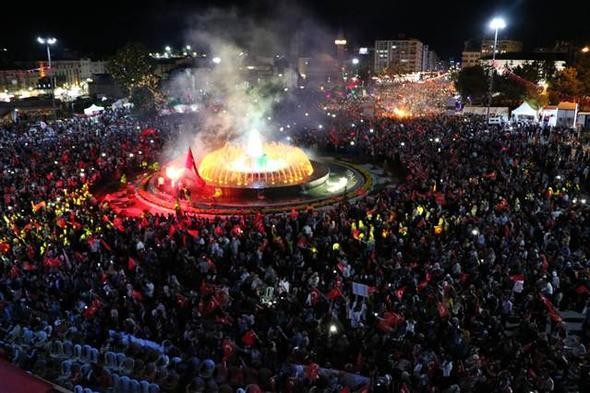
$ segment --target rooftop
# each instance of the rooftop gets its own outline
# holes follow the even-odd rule
[[[546,52],[541,53],[537,52],[512,52],[508,53],[502,53],[496,54],[496,60],[518,60],[541,61],[566,61],[568,56],[564,53]],[[493,56],[489,55],[481,58],[491,60]]]

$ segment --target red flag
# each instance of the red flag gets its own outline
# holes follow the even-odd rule
[[[315,305],[319,302],[321,294],[317,288],[313,288],[310,294],[310,297],[311,305]]]
[[[134,271],[137,265],[137,263],[134,258],[130,257],[128,259],[128,270],[133,271]]]
[[[444,303],[443,302],[439,302],[437,306],[437,308],[440,318],[444,318],[448,316],[448,309]]]
[[[402,315],[392,312],[388,311],[384,313],[383,318],[378,321],[377,325],[377,329],[382,332],[389,332],[397,326],[404,321],[404,317]]]
[[[204,180],[201,177],[198,171],[194,157],[192,151],[193,150],[189,147],[184,166],[188,171],[192,171],[196,177],[197,181],[197,185],[200,187],[204,186],[205,184]]]
[[[143,300],[143,296],[142,292],[137,290],[133,290],[131,294],[131,297],[135,300],[139,301]]]
[[[401,300],[402,300],[403,296],[405,292],[406,288],[407,287],[403,286],[395,290],[395,294],[398,299]]]
[[[318,364],[316,363],[310,363],[309,365],[305,367],[305,378],[311,381],[314,381],[320,378],[320,368]]]
[[[0,253],[5,254],[6,254],[11,251],[11,247],[9,243],[2,241],[4,242],[0,242]]]
[[[49,258],[50,257],[45,257],[43,261],[43,265],[46,267],[60,267],[61,263],[59,257]]]
[[[332,288],[329,292],[327,296],[330,300],[334,300],[342,296],[342,293],[340,289],[338,288]]]
[[[256,336],[255,332],[251,329],[247,330],[241,339],[242,343],[247,347],[252,347],[255,345],[256,341]]]
[[[20,269],[15,265],[14,264],[10,270],[9,275],[12,279],[14,279],[20,275]]]
[[[100,243],[104,249],[106,249],[108,251],[112,251],[112,249],[108,243],[103,239],[100,239]]]
[[[119,232],[124,233],[125,231],[125,227],[124,227],[122,219],[120,217],[116,217],[113,221],[113,227],[119,231]]]
[[[524,274],[515,274],[511,276],[510,277],[512,281],[525,281],[525,277]]]
[[[65,229],[67,225],[66,221],[63,217],[59,217],[61,218],[58,218],[56,223],[59,228]]]
[[[430,272],[426,272],[424,280],[422,280],[419,284],[418,282],[417,290],[420,291],[426,287],[429,283],[431,279],[431,275]]]
[[[23,264],[23,270],[27,271],[31,271],[36,270],[36,266],[32,264],[28,261],[25,261]]]
[[[194,170],[195,173],[197,173],[197,170],[196,165],[192,151],[193,150],[189,147],[186,159],[185,160],[185,169],[190,170]]]
[[[142,130],[141,136],[146,137],[157,134],[156,129],[152,128],[146,128]]]
[[[562,320],[561,316],[559,314],[549,299],[544,296],[540,294],[538,295],[545,306],[550,317],[554,322],[561,322]]]
[[[590,294],[590,290],[586,285],[582,284],[575,289],[575,292],[580,295],[586,294]]]
[[[44,201],[42,201],[36,204],[31,203],[32,205],[32,209],[35,213],[42,208],[46,207],[46,202]]]
[[[232,341],[227,338],[223,340],[222,349],[223,347],[223,360],[225,361],[229,360],[232,356],[234,352],[234,346]]]

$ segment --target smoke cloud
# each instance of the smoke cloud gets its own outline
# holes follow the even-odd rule
[[[320,52],[328,49],[335,36],[299,8],[281,3],[266,10],[267,16],[246,16],[245,10],[215,8],[187,17],[185,41],[200,53],[207,53],[207,57],[199,58],[200,65],[177,75],[167,82],[166,88],[171,95],[196,104],[199,111],[194,119],[185,121],[182,127],[184,131],[174,143],[166,149],[166,159],[179,156],[191,145],[196,156],[201,157],[204,152],[221,146],[229,141],[238,140],[245,142],[248,131],[255,129],[261,133],[264,139],[272,139],[281,125],[293,119],[275,118],[275,107],[285,100],[289,100],[298,87],[299,76],[296,71],[297,57],[309,54],[304,52]]]

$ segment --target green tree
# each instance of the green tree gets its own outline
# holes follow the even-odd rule
[[[550,100],[555,103],[565,99],[572,99],[580,95],[583,87],[582,84],[578,78],[578,73],[575,67],[566,67],[557,74],[555,79],[551,85],[549,90]]]
[[[484,102],[487,93],[489,80],[489,74],[481,65],[475,65],[477,66],[463,68],[457,73],[455,81],[455,87],[464,98],[470,97],[473,102]]]
[[[156,99],[152,91],[148,87],[144,86],[138,86],[132,88],[130,99],[134,106],[134,110],[138,115],[147,117],[156,114],[157,110]]]
[[[586,96],[590,96],[590,53],[581,53],[576,60],[575,64],[575,68],[577,72],[578,79],[581,84],[581,94]]]
[[[516,75],[531,83],[537,83],[541,80],[543,72],[542,67],[542,63],[536,62],[526,63],[513,69],[512,72]]]
[[[136,43],[129,43],[118,51],[110,60],[107,66],[107,69],[114,79],[127,93],[131,93],[133,87],[137,85],[148,77],[154,76],[154,63],[147,50],[143,45]]]
[[[523,99],[527,99],[529,89],[526,81],[519,80],[507,72],[501,75],[497,74],[494,75],[494,90],[493,105],[498,106],[516,107],[522,103]]]

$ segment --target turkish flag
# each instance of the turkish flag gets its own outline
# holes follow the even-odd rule
[[[133,271],[134,271],[137,265],[137,263],[135,259],[131,257],[129,257],[128,260],[128,270]]]
[[[320,375],[319,376],[320,369],[319,365],[316,363],[312,363],[305,367],[305,376],[308,380],[313,381],[319,379]]]
[[[196,177],[196,182],[198,187],[203,187],[205,184],[205,182],[201,177],[198,171],[192,150],[190,147],[189,147],[184,166],[188,171],[192,171]]]
[[[116,217],[113,221],[113,227],[119,231],[119,232],[123,233],[125,232],[125,228],[123,224],[123,220],[119,217]]]
[[[342,293],[340,289],[338,288],[332,288],[329,292],[327,296],[330,300],[335,300],[342,296]]]
[[[7,254],[9,251],[10,253],[11,248],[10,244],[6,242],[0,242],[0,253],[5,254]]]
[[[525,281],[525,277],[524,274],[515,274],[511,276],[510,277],[512,281]]]
[[[139,301],[143,300],[143,296],[142,292],[141,292],[137,290],[133,290],[131,294],[131,297],[135,300]]]
[[[553,305],[549,299],[544,296],[540,294],[539,295],[540,299],[543,303],[551,319],[555,322],[560,322],[563,320],[562,319],[558,312]]]
[[[141,136],[146,137],[157,134],[156,129],[152,128],[146,128],[142,130]]]
[[[400,300],[402,300],[403,296],[405,292],[406,288],[405,286],[398,288],[395,292],[396,297]]]
[[[254,331],[250,329],[242,336],[241,340],[243,344],[247,347],[251,347],[255,345],[256,341],[256,336]]]
[[[575,290],[575,292],[581,295],[586,294],[590,294],[590,289],[584,284],[580,284]]]
[[[185,166],[184,164],[185,169],[192,170],[194,170],[196,173],[196,165],[192,151],[193,150],[189,147],[187,155],[185,161]]]

